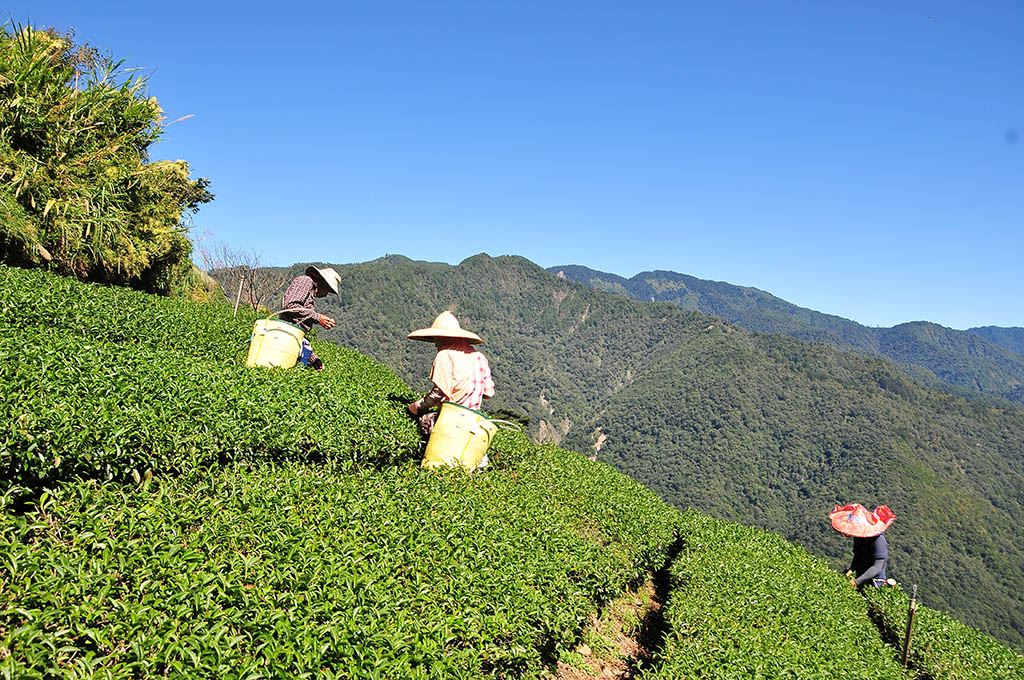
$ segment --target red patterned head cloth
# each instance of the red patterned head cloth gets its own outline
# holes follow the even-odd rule
[[[829,518],[834,529],[845,536],[866,538],[876,536],[885,531],[896,518],[889,508],[884,505],[878,506],[873,513],[858,503],[841,507],[836,505],[834,511],[829,514]]]

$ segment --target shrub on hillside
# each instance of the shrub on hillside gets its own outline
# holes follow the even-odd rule
[[[0,202],[9,218],[0,222],[0,253],[4,261],[25,264],[51,263],[58,271],[85,279],[124,284],[166,294],[185,284],[191,275],[190,247],[182,217],[213,198],[206,179],[191,179],[186,161],[148,161],[149,148],[161,137],[163,114],[155,98],[146,96],[144,77],[119,71],[120,65],[86,45],[75,45],[71,35],[6,24],[0,28],[0,164]]]

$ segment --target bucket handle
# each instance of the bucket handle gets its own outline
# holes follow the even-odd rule
[[[492,423],[498,424],[499,428],[500,429],[519,432],[522,432],[522,426],[517,423],[505,420],[495,419],[487,419]]]

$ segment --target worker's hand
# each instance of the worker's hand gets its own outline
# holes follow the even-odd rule
[[[857,587],[856,579],[855,578],[851,578],[850,577],[849,582],[852,586]]]
[[[326,329],[330,329],[336,326],[336,321],[330,317],[324,315],[320,315],[318,319],[319,324]]]
[[[411,403],[407,406],[408,411],[415,417],[418,417],[419,413],[420,403],[421,402],[418,401]]]

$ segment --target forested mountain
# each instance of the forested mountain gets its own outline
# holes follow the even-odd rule
[[[992,327],[959,331],[926,322],[905,323],[889,328],[873,328],[839,317],[799,307],[758,289],[705,280],[669,271],[643,272],[629,279],[577,265],[550,267],[550,272],[595,288],[628,296],[638,300],[671,302],[683,308],[715,315],[752,331],[784,334],[801,340],[824,343],[840,349],[889,358],[899,364],[907,374],[930,385],[962,395],[981,395],[1024,402],[1024,329],[1007,329]]]
[[[889,533],[893,575],[905,583],[920,583],[923,600],[1019,647],[1024,647],[1024,615],[1018,603],[1024,588],[1024,540],[1017,520],[1024,508],[1024,411],[966,400],[923,386],[884,361],[778,335],[758,334],[677,305],[639,302],[560,279],[523,258],[479,255],[453,266],[392,256],[362,264],[334,265],[341,275],[341,294],[317,301],[318,309],[338,319],[339,327],[319,335],[356,348],[388,365],[417,389],[426,389],[433,348],[404,338],[409,331],[429,325],[438,312],[451,308],[466,328],[483,335],[499,391],[488,407],[513,409],[531,416],[531,436],[593,453],[649,486],[671,503],[776,531],[845,569],[851,545],[831,530],[825,517],[835,503],[890,504],[899,518]]]
[[[1024,354],[1024,328],[1018,327],[1009,327],[986,326],[967,329],[967,332],[976,334],[1019,354]]]

